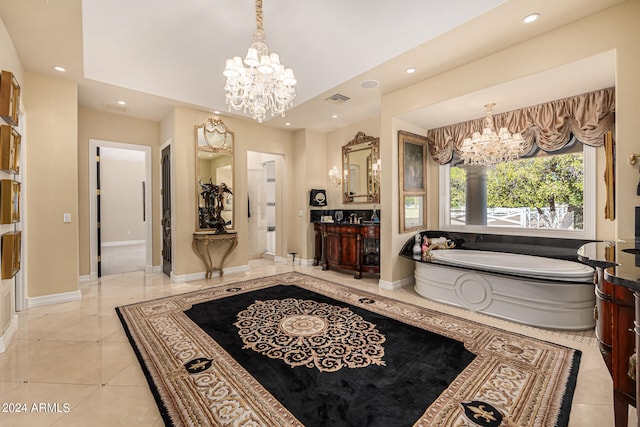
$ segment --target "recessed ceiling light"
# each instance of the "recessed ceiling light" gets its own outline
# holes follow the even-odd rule
[[[118,103],[116,104],[123,105],[123,106],[127,104],[125,103],[127,102],[120,100],[116,102]]]
[[[216,110],[212,112],[214,113],[212,114],[219,115],[222,113],[220,111]]]
[[[53,69],[60,72],[66,72],[66,68],[65,68],[61,66],[54,66]]]
[[[286,126],[291,126],[291,123],[290,122],[286,122],[285,125]]]
[[[536,21],[540,18],[540,14],[538,13],[533,13],[528,15],[521,21],[525,24],[527,24],[532,23]]]
[[[408,74],[412,74],[416,72],[416,68],[408,68],[407,70],[406,68],[406,73]]]
[[[360,85],[361,87],[365,89],[369,89],[377,87],[379,83],[375,80],[364,80]]]
[[[330,116],[335,119],[338,118],[338,115],[334,114],[335,115]]]

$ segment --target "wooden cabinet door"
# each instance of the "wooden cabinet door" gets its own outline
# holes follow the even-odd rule
[[[357,241],[357,235],[351,234],[343,234],[341,237],[341,255],[340,264],[346,266],[351,266],[355,267],[358,263],[358,257],[359,257]]]
[[[334,265],[339,265],[340,263],[342,247],[341,242],[341,234],[329,231],[328,231],[326,235],[326,255],[328,263]]]

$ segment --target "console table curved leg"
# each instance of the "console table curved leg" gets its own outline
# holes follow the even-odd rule
[[[221,260],[219,271],[220,271],[220,277],[222,277],[224,273],[223,271],[223,267],[226,260],[230,253],[235,249],[238,244],[238,240],[235,238],[231,241],[231,245],[223,256]]]
[[[208,247],[209,246],[209,242],[205,240],[201,241],[201,245],[198,245],[198,241],[194,240],[192,243],[192,247],[194,251],[205,264],[206,273],[205,278],[210,279],[212,275],[213,269],[212,262]]]

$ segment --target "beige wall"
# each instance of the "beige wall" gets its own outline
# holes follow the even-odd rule
[[[27,295],[31,297],[78,291],[78,171],[77,132],[78,128],[77,85],[72,82],[27,72],[24,79],[23,100],[28,115],[27,119],[26,181],[28,186],[26,195],[27,215],[25,225],[27,229],[27,260],[26,267],[28,272]],[[63,223],[63,213],[71,213],[71,223]]]
[[[640,28],[636,22],[640,12],[640,2],[632,0],[605,11],[529,40],[382,97],[382,165],[394,164],[393,176],[397,176],[397,149],[395,116],[429,105],[555,67],[610,50],[616,50],[616,113],[617,159],[627,159],[630,152],[638,151],[637,136],[640,132],[640,122],[636,119],[640,111],[640,43]],[[635,185],[616,185],[617,218],[613,227],[603,219],[604,205],[602,174],[602,154],[598,155],[597,238],[625,238],[633,235],[634,221],[634,206],[640,202],[635,193]],[[382,255],[381,280],[396,282],[407,277],[410,268],[404,265],[411,262],[398,258],[398,253],[407,236],[398,234],[396,217],[390,231],[382,231],[382,238],[391,256]],[[637,183],[639,172],[623,160],[618,162],[616,172],[616,183]],[[430,162],[428,193],[430,199],[438,196],[438,178]],[[384,197],[382,203],[383,211],[397,210],[395,198]],[[394,185],[390,176],[383,173],[383,185]],[[496,67],[495,64],[518,64],[518,66]],[[434,227],[438,224],[430,219],[429,226]],[[433,218],[433,209],[429,205],[429,215]]]
[[[90,274],[90,228],[89,211],[90,207],[89,192],[89,140],[94,139],[115,142],[150,146],[152,154],[152,213],[153,217],[152,260],[154,266],[160,265],[161,240],[155,236],[160,236],[160,201],[159,197],[160,189],[159,177],[160,171],[160,123],[152,121],[132,118],[120,115],[108,113],[79,106],[78,110],[77,167],[79,182],[77,189],[79,204],[79,267],[81,276],[86,276]]]
[[[306,130],[299,130],[294,135],[295,163],[296,167],[294,176],[295,188],[295,194],[292,205],[292,210],[303,212],[303,216],[290,227],[289,240],[289,245],[292,251],[298,252],[298,260],[311,260],[315,254],[314,242],[315,236],[312,224],[310,224],[310,218],[309,193],[311,189],[329,189],[328,179],[327,148],[327,134]]]

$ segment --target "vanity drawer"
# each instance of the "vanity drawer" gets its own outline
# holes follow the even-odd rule
[[[353,225],[328,225],[327,228],[327,232],[331,232],[345,234],[359,234],[359,229],[360,227]]]

